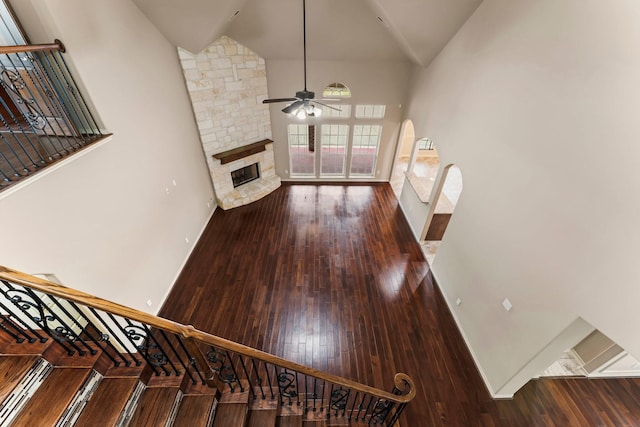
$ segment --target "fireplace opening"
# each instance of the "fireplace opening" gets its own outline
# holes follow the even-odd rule
[[[234,188],[254,180],[258,179],[260,176],[259,170],[258,163],[254,163],[254,164],[241,168],[231,172],[232,179]]]

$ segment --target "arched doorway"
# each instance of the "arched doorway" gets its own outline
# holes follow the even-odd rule
[[[405,172],[409,170],[409,166],[413,159],[413,156],[415,152],[414,148],[415,136],[414,126],[411,120],[405,120],[402,125],[398,140],[394,165],[390,179],[390,184],[397,197],[399,197],[401,192],[405,177]]]
[[[460,197],[463,187],[462,178],[462,174],[459,168],[455,164],[450,164],[444,167],[434,186],[431,208],[427,219],[421,240],[421,246],[429,265],[433,264],[438,248]]]

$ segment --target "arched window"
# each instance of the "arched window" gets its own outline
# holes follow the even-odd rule
[[[335,82],[325,87],[322,94],[323,98],[334,98],[338,97],[345,98],[351,97],[351,91],[345,84]]]

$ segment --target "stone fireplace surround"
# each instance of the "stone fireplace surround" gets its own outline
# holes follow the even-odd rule
[[[281,185],[281,178],[275,174],[273,147],[273,141],[265,140],[213,155],[211,174],[218,205],[225,210],[251,203],[269,194]],[[234,188],[230,172],[250,165],[257,162],[261,176],[257,179]]]

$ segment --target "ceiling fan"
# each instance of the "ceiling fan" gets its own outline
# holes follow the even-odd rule
[[[338,111],[342,110],[314,99],[315,93],[307,89],[307,64],[306,41],[306,0],[303,0],[303,52],[304,74],[304,90],[296,92],[295,97],[285,98],[278,98],[264,99],[262,103],[292,102],[281,110],[285,113],[293,115],[301,119],[308,117],[318,117],[322,114],[322,109],[318,108],[316,104]],[[334,100],[326,99],[323,101],[338,101]]]

